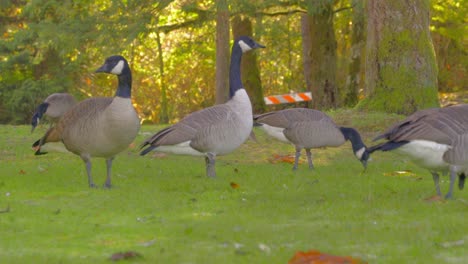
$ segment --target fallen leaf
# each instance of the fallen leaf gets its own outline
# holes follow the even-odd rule
[[[21,174],[26,174],[26,172],[25,171],[21,169],[19,172]]]
[[[409,170],[403,170],[401,171],[396,171],[384,173],[384,176],[397,176],[414,177],[419,177],[416,174]]]
[[[133,251],[129,251],[125,252],[122,252],[114,253],[109,259],[113,261],[117,261],[124,260],[140,258],[142,257],[141,254],[138,253]]]
[[[449,241],[441,243],[440,242],[440,246],[444,248],[450,248],[456,246],[460,246],[464,245],[464,241],[463,239],[461,240],[453,241]]]
[[[140,243],[141,246],[148,247],[156,243],[158,241],[155,239],[152,240]]]
[[[289,260],[288,264],[357,264],[366,263],[364,261],[347,256],[344,257],[331,255],[322,253],[319,251],[311,250],[307,252],[302,252],[300,251],[295,254],[292,259]]]
[[[272,251],[271,250],[269,246],[265,244],[261,243],[259,244],[258,245],[259,249],[264,252],[268,254]]]
[[[0,210],[0,213],[6,213],[10,212],[10,205],[8,204],[6,208],[2,210]]]
[[[158,152],[153,152],[152,156],[150,157],[159,158],[164,158],[168,156],[166,153]]]
[[[442,196],[438,195],[433,195],[435,196],[431,196],[424,199],[424,201],[429,202],[445,202],[445,200]]]
[[[230,185],[233,189],[237,189],[240,188],[240,185],[234,182],[231,182]]]
[[[295,161],[295,156],[291,155],[283,155],[273,154],[273,156],[267,160],[269,161],[269,162],[274,164],[282,162],[289,163],[293,164]],[[302,163],[300,159],[299,162],[300,163]]]

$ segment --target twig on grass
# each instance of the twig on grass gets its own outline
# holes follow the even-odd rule
[[[2,210],[0,210],[0,213],[6,213],[10,212],[10,205],[8,204],[6,208]]]

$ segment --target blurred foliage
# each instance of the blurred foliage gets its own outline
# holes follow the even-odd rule
[[[467,1],[459,0],[454,0],[438,1],[432,0],[432,24],[431,28],[437,59],[438,57],[439,79],[439,90],[445,92],[453,92],[468,91],[468,86],[467,70],[468,68],[468,54],[467,50],[468,40],[468,5]]]
[[[151,3],[147,1],[105,0],[90,1],[84,0],[1,0],[0,5],[0,123],[23,123],[28,122],[36,105],[52,92],[67,91],[82,99],[92,96],[112,96],[115,91],[116,77],[103,74],[93,75],[94,71],[107,56],[119,53],[128,59],[133,71],[133,95],[134,103],[143,119],[153,122],[159,122],[161,87],[162,80],[167,85],[168,111],[171,123],[189,113],[213,104],[215,96],[215,1],[164,0]],[[305,90],[303,71],[300,14],[318,11],[323,3],[332,1],[336,10],[334,18],[338,47],[337,78],[340,94],[345,94],[344,89],[349,65],[352,10],[351,0],[292,1],[274,0],[255,1],[229,0],[232,15],[240,13],[250,16],[254,24],[254,37],[268,48],[259,52],[258,59],[264,93],[268,95]],[[433,15],[433,32],[438,35],[435,42],[440,68],[440,87],[454,90],[466,89],[466,3],[460,0],[432,1]],[[159,66],[161,59],[157,47],[157,33],[161,38],[164,73],[162,77]]]

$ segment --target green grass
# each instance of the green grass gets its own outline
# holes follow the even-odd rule
[[[45,130],[45,125],[31,135],[29,126],[0,126],[1,140],[0,210],[11,209],[0,214],[0,263],[110,263],[109,257],[116,252],[134,251],[142,256],[130,261],[138,263],[285,263],[298,251],[316,249],[330,254],[356,257],[372,263],[468,263],[468,213],[468,192],[455,189],[455,199],[444,202],[428,202],[424,199],[436,193],[429,173],[394,153],[377,153],[364,173],[360,162],[353,156],[349,142],[340,148],[313,150],[315,170],[309,171],[304,158],[297,172],[292,171],[292,163],[269,163],[273,154],[285,155],[293,154],[293,147],[267,138],[260,130],[256,130],[259,143],[249,141],[236,152],[218,159],[216,166],[218,179],[205,178],[204,160],[200,157],[149,154],[144,157],[138,156],[138,148],[132,148],[116,157],[113,168],[113,189],[88,189],[84,164],[77,156],[62,153],[34,156],[30,146]],[[365,114],[348,111],[339,111],[330,113],[340,124],[357,127],[363,134],[367,143],[377,132],[401,117],[374,113]],[[105,179],[105,164],[103,159],[93,159],[93,171],[96,184],[103,184]],[[412,170],[411,176],[391,176],[395,170]],[[144,126],[141,132],[155,132],[160,127]],[[448,186],[447,177],[443,177],[442,190],[446,193]],[[137,146],[146,136],[141,134],[136,141]],[[232,188],[231,183],[237,183],[240,188]]]

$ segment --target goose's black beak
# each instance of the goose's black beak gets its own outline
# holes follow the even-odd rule
[[[104,72],[108,73],[109,72],[110,72],[108,64],[106,64],[108,63],[104,64],[99,68],[95,71],[95,73]]]
[[[263,45],[255,42],[255,44],[254,48],[267,48]]]
[[[361,160],[361,162],[364,168],[364,171],[366,171],[367,167],[367,160]]]

